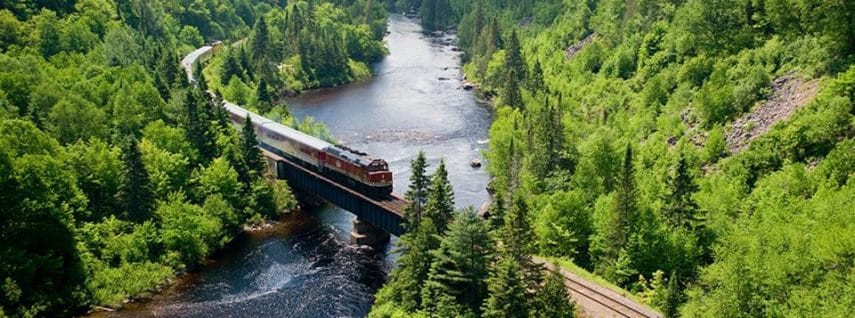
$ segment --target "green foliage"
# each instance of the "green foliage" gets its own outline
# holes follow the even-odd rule
[[[430,176],[426,175],[426,170],[428,166],[424,152],[420,151],[416,157],[411,162],[411,168],[410,185],[405,194],[405,198],[411,203],[405,208],[404,213],[407,219],[407,223],[415,226],[420,223],[425,211],[430,192]]]
[[[425,206],[425,212],[424,217],[431,219],[437,228],[437,233],[441,233],[445,232],[448,226],[454,217],[454,195],[453,188],[448,179],[448,173],[445,166],[444,160],[441,161],[432,177],[432,182]],[[414,162],[415,167],[420,162]]]
[[[4,292],[0,297],[0,305],[11,314],[46,315],[68,315],[87,297],[85,289],[86,273],[75,248],[74,217],[85,208],[86,198],[76,186],[73,172],[52,155],[58,149],[55,142],[28,122],[15,120],[3,120],[0,124],[0,131],[3,137],[0,141],[0,220],[0,234],[3,242],[0,246],[0,280],[4,285]],[[9,138],[31,138],[30,142],[14,143]],[[49,142],[39,147],[38,140]],[[13,136],[9,132],[19,132]]]
[[[520,265],[510,258],[506,258],[498,262],[491,270],[491,275],[488,280],[489,292],[489,296],[484,304],[484,312],[483,317],[512,317],[519,318],[528,317],[529,313],[526,304],[528,301],[526,290],[526,286]]]
[[[817,192],[813,197],[803,198],[803,184],[793,177],[781,173],[770,176],[767,184],[759,185],[755,192],[759,199],[779,193],[781,199],[771,198],[757,209],[753,215],[740,218],[738,226],[724,237],[716,250],[716,262],[703,270],[699,285],[689,291],[689,302],[681,311],[688,316],[728,315],[738,317],[773,315],[792,316],[804,315],[846,316],[855,302],[851,292],[851,267],[843,264],[851,263],[852,237],[852,198],[855,193],[851,184],[835,190]],[[803,166],[794,166],[795,171],[804,170]]]
[[[480,312],[480,306],[487,293],[487,285],[485,281],[488,275],[487,266],[491,260],[492,254],[492,246],[486,222],[480,218],[473,209],[465,209],[457,212],[454,220],[441,240],[438,248],[433,253],[433,259],[427,279],[422,290],[422,310],[439,315],[452,309],[456,309],[455,313],[460,314],[466,312]]]
[[[185,264],[193,264],[208,254],[209,250],[219,248],[224,242],[223,237],[224,233],[222,221],[218,218],[210,217],[209,213],[215,211],[208,211],[197,205],[188,203],[181,193],[170,194],[167,201],[162,202],[155,213],[161,226],[161,237],[166,253],[166,263],[175,268],[180,268]]]
[[[558,271],[553,271],[546,275],[544,285],[537,295],[537,303],[535,312],[531,316],[566,318],[570,318],[575,317],[575,306],[571,301],[565,282],[564,276]]]
[[[148,170],[142,157],[140,144],[135,141],[128,141],[123,150],[123,163],[125,167],[124,180],[122,186],[118,195],[119,199],[123,204],[124,218],[136,222],[142,222],[152,217],[150,214],[154,208],[155,199],[151,181]]]
[[[499,106],[490,132],[489,171],[496,178],[490,185],[499,197],[514,193],[529,204],[539,253],[567,257],[634,292],[658,290],[648,301],[671,317],[681,305],[692,316],[800,316],[813,307],[794,303],[787,289],[811,290],[811,306],[834,300],[837,287],[816,284],[816,273],[778,270],[775,275],[762,272],[770,266],[758,256],[748,259],[734,232],[750,237],[790,229],[782,221],[773,229],[748,220],[761,219],[774,212],[782,220],[789,220],[815,196],[845,187],[851,176],[850,162],[853,94],[851,3],[808,4],[802,1],[549,1],[513,3],[485,0],[471,3],[452,1],[462,47],[466,50],[464,72],[487,96],[498,94],[500,106],[517,94],[507,91],[514,43],[499,43],[491,30],[511,27],[520,35],[519,52],[533,69],[523,85],[518,85],[521,111]],[[774,94],[799,103],[794,113],[752,141],[747,150],[729,151],[734,137],[731,123]],[[821,90],[814,98],[806,87],[789,88],[771,84],[784,75],[818,82]],[[810,255],[793,253],[780,264],[812,264],[801,268],[819,268]],[[759,249],[771,251],[774,239],[758,238],[751,243]],[[762,280],[739,280],[745,272],[764,273]],[[838,216],[820,221],[830,227],[847,223]],[[782,110],[750,114],[754,120],[769,121],[765,118]],[[779,172],[789,177],[775,180],[776,188],[763,181]],[[631,159],[620,160],[624,145],[632,146]],[[547,120],[554,103],[558,120]],[[800,231],[813,240],[816,230]],[[639,275],[656,280],[655,288]],[[723,262],[730,262],[727,268],[712,270]],[[834,316],[836,308],[824,312],[825,316]],[[688,299],[682,289],[692,286]]]
[[[252,179],[242,180],[231,159],[245,167],[243,156],[229,156],[240,148],[238,135],[225,124],[223,113],[200,91],[189,90],[177,56],[212,39],[235,39],[248,33],[246,22],[259,13],[244,0],[200,0],[191,5],[167,1],[141,1],[80,0],[74,1],[0,1],[0,168],[0,286],[0,315],[32,317],[76,316],[92,305],[120,306],[123,301],[157,289],[179,270],[195,266],[197,262],[225,244],[251,216],[272,216],[297,205],[286,183],[262,180],[255,166]],[[252,72],[242,71],[238,79],[254,80]],[[243,54],[238,54],[241,69],[246,68]],[[270,10],[270,6],[260,5],[258,10]],[[311,121],[306,126],[321,131]],[[206,83],[199,72],[195,77]]]
[[[550,198],[544,200],[547,204],[541,208],[534,219],[533,229],[538,239],[539,250],[546,255],[569,257],[579,264],[586,266],[590,263],[588,259],[589,237],[592,231],[590,216],[586,210],[588,204],[582,191],[576,190],[569,192],[559,192],[552,194]]]

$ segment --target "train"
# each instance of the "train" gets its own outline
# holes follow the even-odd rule
[[[238,129],[242,128],[247,118],[250,118],[259,140],[259,147],[276,154],[372,198],[383,198],[391,195],[393,184],[393,175],[387,162],[380,158],[374,158],[363,152],[341,145],[335,145],[263,117],[233,103],[224,101],[224,105],[232,125]],[[182,62],[190,82],[194,83],[192,68],[198,59],[206,60],[224,48],[222,42],[214,42],[196,50],[185,57]]]

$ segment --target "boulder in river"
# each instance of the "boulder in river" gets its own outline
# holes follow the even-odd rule
[[[465,90],[470,90],[474,89],[474,85],[471,85],[473,84],[466,82],[468,83],[463,83],[461,87]]]
[[[476,158],[477,159],[473,159],[470,163],[470,166],[473,168],[479,168],[483,165],[482,164],[481,160]]]

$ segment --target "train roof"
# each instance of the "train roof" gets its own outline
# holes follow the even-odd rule
[[[336,145],[327,149],[327,152],[340,157],[351,162],[353,162],[360,165],[367,166],[377,159],[369,156],[366,153],[355,150],[342,145]]]
[[[198,58],[212,50],[214,48],[211,46],[206,46],[203,46],[187,55],[181,62],[181,63],[184,68],[190,82],[194,81],[192,68],[194,63],[198,60]]]
[[[318,150],[323,150],[327,148],[331,148],[333,145],[322,140],[281,124],[258,115],[237,105],[230,102],[224,102],[225,108],[231,113],[244,117],[249,114],[252,121],[255,123],[281,135]]]

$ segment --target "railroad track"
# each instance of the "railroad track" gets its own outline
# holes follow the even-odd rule
[[[635,318],[639,317],[646,318],[661,318],[662,315],[641,305],[636,303],[614,291],[594,284],[581,278],[576,275],[565,270],[556,265],[539,258],[535,258],[535,261],[545,265],[546,269],[552,272],[559,272],[565,279],[565,284],[578,305],[592,317],[618,317]],[[594,305],[601,308],[591,308]]]

